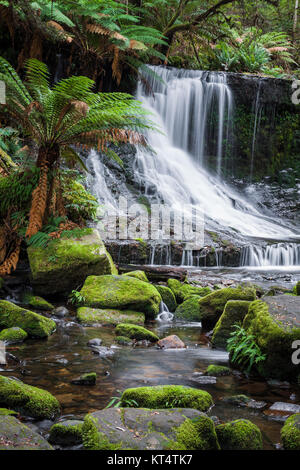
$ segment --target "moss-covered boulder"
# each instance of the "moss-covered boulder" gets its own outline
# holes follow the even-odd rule
[[[300,412],[291,416],[286,420],[284,425],[281,431],[281,439],[285,450],[300,450]]]
[[[84,305],[90,307],[103,309],[110,309],[131,310],[145,313],[146,318],[154,318],[159,312],[159,306],[161,301],[161,297],[156,288],[151,284],[129,276],[105,275],[101,276],[89,276],[86,280],[80,294],[85,298]]]
[[[133,400],[137,403],[139,407],[152,408],[172,408],[176,407],[189,408],[193,408],[203,412],[207,411],[213,404],[212,396],[208,392],[189,387],[177,385],[162,385],[158,386],[141,387],[126,389],[123,393],[121,399],[122,405],[126,406],[127,400]]]
[[[0,415],[0,451],[9,450],[53,450],[52,446],[39,434],[21,422],[13,416],[6,416]]]
[[[35,292],[43,295],[69,292],[74,289],[79,285],[90,275],[116,274],[117,272],[111,257],[107,251],[96,229],[85,229],[84,234],[79,239],[62,237],[58,239],[51,241],[46,248],[29,247],[27,251],[33,280],[33,284]]]
[[[5,408],[0,408],[0,416],[17,416],[18,414],[18,413],[12,410]]]
[[[62,446],[70,446],[77,445],[82,443],[82,431],[83,421],[77,420],[67,420],[63,421],[54,424],[50,429],[49,443]]]
[[[149,330],[143,327],[131,324],[122,323],[116,326],[115,332],[117,336],[122,336],[133,339],[140,340],[147,340],[151,342],[156,342],[160,339],[159,338],[156,334]]]
[[[300,281],[298,281],[295,287],[295,294],[298,296],[300,296]]]
[[[199,322],[200,320],[199,297],[200,296],[197,296],[193,295],[177,307],[175,313],[175,318],[177,319],[194,322],[192,321]]]
[[[147,276],[144,271],[140,270],[136,270],[134,271],[128,272],[122,275],[133,277],[140,280],[145,282],[149,282]]]
[[[50,311],[54,309],[54,305],[44,299],[44,298],[27,293],[24,297],[24,303],[28,304],[31,307],[40,310],[46,311]]]
[[[229,367],[217,365],[209,365],[206,370],[204,375],[216,377],[223,376],[227,376],[232,374],[231,370]]]
[[[226,349],[227,345],[227,341],[230,337],[230,335],[234,329],[234,325],[237,323],[242,323],[248,311],[250,303],[249,301],[233,300],[229,300],[226,304],[223,312],[218,321],[213,331],[213,335],[211,341],[213,347]]]
[[[87,325],[92,325],[96,324],[105,325],[111,325],[115,326],[121,323],[130,323],[140,325],[144,324],[145,320],[145,314],[128,310],[102,309],[98,309],[87,307],[80,307],[77,311],[77,320],[81,323]]]
[[[174,294],[170,288],[166,286],[160,285],[155,285],[156,288],[160,294],[163,302],[164,302],[170,312],[175,312],[177,305],[176,299]]]
[[[43,338],[51,335],[56,329],[56,325],[54,321],[36,313],[22,308],[8,301],[0,300],[0,328],[5,328],[18,327],[24,330],[28,335],[32,337]]]
[[[201,297],[208,295],[212,290],[208,287],[201,287],[192,285],[187,282],[182,283],[179,281],[175,279],[168,279],[168,287],[171,289],[175,296],[177,303],[181,303],[188,298],[193,295],[197,295]]]
[[[220,445],[222,450],[262,450],[263,445],[261,432],[257,426],[249,420],[243,419],[238,419],[233,421],[223,424],[216,426],[216,431],[218,439]]]
[[[5,329],[0,332],[0,341],[2,341],[6,343],[7,344],[12,344],[22,342],[28,337],[27,333],[22,329],[18,327],[13,327],[11,328]]]
[[[48,392],[42,389],[25,384],[21,381],[6,377],[0,375],[0,406],[5,406],[20,412],[22,414],[38,419],[53,419],[60,411],[60,406],[58,400]]]
[[[128,408],[115,409],[111,408],[88,414],[85,418],[82,430],[83,443],[86,450],[185,450],[215,450],[219,448],[213,422],[209,417],[194,409],[181,409],[175,408],[171,410],[162,409]]]
[[[263,377],[284,380],[296,381],[300,370],[300,365],[292,362],[292,354],[295,351],[292,346],[294,341],[300,340],[300,328],[295,327],[295,322],[297,322],[297,316],[296,311],[300,311],[300,299],[298,302],[298,297],[292,297],[283,295],[278,297],[285,297],[279,301],[284,303],[281,310],[277,301],[277,297],[270,297],[268,303],[260,300],[257,300],[251,303],[247,314],[244,319],[243,326],[247,333],[253,335],[257,344],[266,356],[266,360],[258,363],[257,366],[259,372]],[[292,299],[291,311],[288,315],[287,307]],[[287,302],[283,299],[288,299]]]
[[[256,293],[254,288],[247,287],[245,288],[240,287],[234,288],[229,287],[215,291],[199,300],[200,319],[203,323],[211,325],[216,323],[222,314],[224,310],[226,303],[230,300],[237,300],[254,301],[256,297]]]

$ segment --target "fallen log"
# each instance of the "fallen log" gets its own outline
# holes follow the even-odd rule
[[[157,282],[160,281],[164,281],[166,282],[169,278],[173,278],[182,281],[184,281],[187,275],[187,270],[181,267],[163,266],[139,265],[134,265],[128,264],[130,265],[119,264],[118,269],[120,274],[131,271],[140,270],[145,272],[149,280]]]

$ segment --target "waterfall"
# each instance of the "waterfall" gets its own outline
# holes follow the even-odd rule
[[[150,130],[145,133],[151,150],[138,148],[134,162],[134,178],[141,191],[152,202],[162,202],[174,212],[182,213],[183,208],[187,206],[203,212],[207,226],[213,226],[215,231],[224,230],[234,238],[238,235],[244,239],[250,237],[252,246],[242,251],[241,264],[245,266],[296,265],[300,264],[298,245],[293,243],[300,237],[289,223],[276,217],[262,213],[260,208],[250,202],[222,180],[222,171],[226,167],[228,156],[232,150],[232,141],[234,134],[234,99],[226,78],[226,73],[182,70],[159,66],[150,66],[151,74],[146,72],[143,80],[138,83],[136,97],[151,114],[150,118],[159,127],[160,132]],[[88,159],[88,164],[92,171],[89,183],[98,199],[112,208],[116,208],[115,197],[119,188],[115,188],[113,193],[106,183],[106,179],[110,172],[101,162],[97,152],[93,151]],[[160,251],[153,243],[149,260],[151,264],[171,264],[171,254],[165,250]],[[194,251],[185,249],[182,256],[182,264],[188,266],[198,265],[204,259]],[[258,88],[255,106],[255,116],[251,151],[254,159],[255,143],[260,116],[260,92]],[[264,248],[255,245],[255,239],[263,240],[277,241],[277,245],[270,245]],[[216,248],[216,266],[222,266],[222,249]]]
[[[259,267],[257,266],[266,267],[293,266],[300,266],[300,245],[295,243],[280,243],[261,247],[253,245],[245,247],[242,251],[240,265],[244,266]]]
[[[254,159],[256,144],[256,138],[259,130],[261,117],[262,108],[260,106],[261,81],[259,81],[258,86],[256,98],[254,108],[254,119],[252,136],[251,153],[251,157],[250,178],[250,182],[252,182],[254,166]]]
[[[221,137],[230,133],[226,122],[219,122],[217,128],[213,123],[211,112],[213,100],[217,104],[218,114],[223,120],[233,111],[232,101],[224,73],[177,70],[163,67],[151,66],[153,72],[160,76],[160,81],[151,75],[145,77],[149,80],[152,93],[145,91],[143,83],[139,82],[136,96],[152,114],[151,118],[161,129],[162,133],[150,131],[147,136],[150,145],[156,153],[143,150],[137,152],[135,167],[137,180],[139,179],[146,195],[151,195],[156,186],[158,198],[175,210],[181,210],[184,205],[190,205],[202,210],[207,220],[211,220],[224,227],[232,229],[246,236],[265,238],[284,239],[295,236],[294,231],[278,219],[265,216],[254,206],[238,195],[238,193],[205,170],[210,158],[218,164],[214,167],[217,173],[228,143],[220,144]]]

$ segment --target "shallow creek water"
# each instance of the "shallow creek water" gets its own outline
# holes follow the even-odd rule
[[[30,340],[21,345],[9,347],[8,351],[20,361],[14,363],[11,359],[7,366],[1,370],[1,374],[18,378],[29,384],[44,388],[56,396],[62,405],[62,417],[82,417],[88,412],[99,410],[108,404],[112,396],[117,396],[119,392],[128,387],[163,384],[182,384],[206,390],[213,396],[215,405],[210,412],[211,416],[216,416],[222,421],[240,418],[248,418],[259,426],[263,433],[265,449],[270,449],[280,441],[280,429],[282,424],[264,415],[262,411],[252,410],[225,405],[219,401],[221,397],[243,393],[256,400],[262,400],[270,404],[279,401],[300,403],[299,388],[286,385],[269,384],[264,381],[250,380],[238,373],[228,377],[219,377],[214,385],[202,385],[193,380],[192,373],[203,372],[209,364],[228,364],[227,352],[214,350],[210,348],[206,337],[199,324],[176,323],[147,325],[161,337],[176,333],[188,347],[184,350],[161,350],[154,347],[128,347],[114,346],[114,356],[107,358],[103,358],[93,352],[87,345],[88,340],[96,337],[101,338],[104,346],[112,346],[114,336],[113,327],[83,327],[74,321],[74,316],[62,319],[56,319],[58,329],[48,340]],[[90,371],[96,371],[98,383],[94,386],[80,386],[70,384],[71,380],[81,374]],[[45,435],[52,422],[36,423]]]

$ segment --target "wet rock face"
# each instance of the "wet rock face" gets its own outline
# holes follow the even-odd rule
[[[52,446],[40,435],[22,423],[12,416],[0,416],[0,450],[53,450]]]

